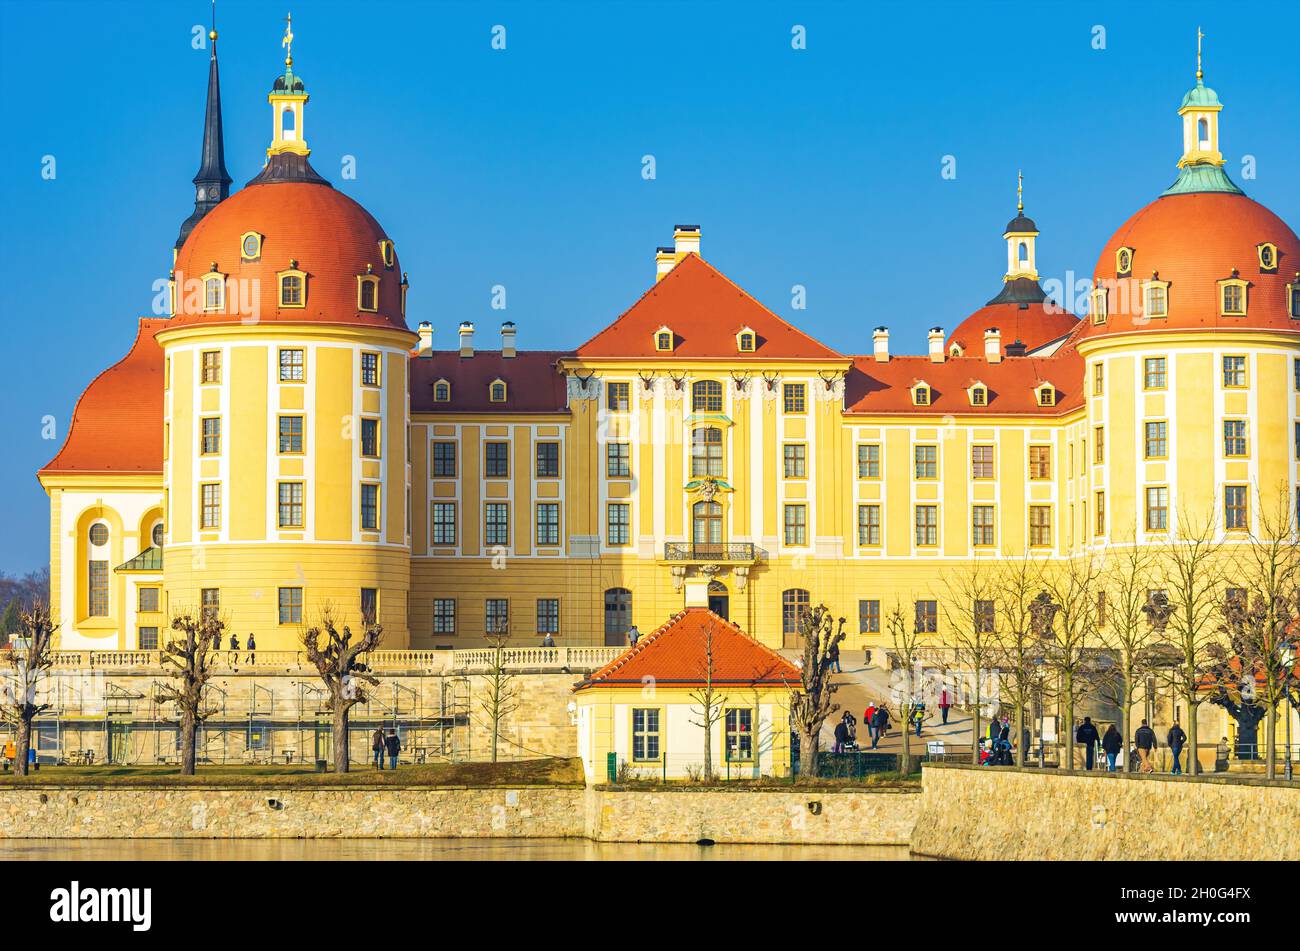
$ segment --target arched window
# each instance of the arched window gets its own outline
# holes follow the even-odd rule
[[[434,386],[434,402],[449,402],[451,388],[450,383],[443,381],[437,381]]]
[[[1020,241],[1018,244],[1018,256],[1020,265],[1023,267],[1027,265],[1029,257],[1028,252],[1028,243],[1024,241]]]
[[[720,381],[712,380],[702,380],[694,383],[692,389],[692,411],[696,413],[721,413],[723,409],[723,388]]]
[[[631,625],[632,592],[624,588],[612,588],[604,591],[604,626],[606,645],[618,645],[623,643],[623,639]]]
[[[87,616],[92,617],[108,617],[110,612],[109,607],[109,552],[107,547],[110,537],[109,527],[102,522],[96,522],[90,526],[88,533],[87,566]]]
[[[292,107],[286,106],[282,113],[283,118],[282,125],[283,137],[288,139],[293,137],[289,134],[295,131],[296,113]]]
[[[784,634],[796,634],[799,629],[799,621],[802,615],[809,609],[810,603],[809,591],[802,589],[788,589],[782,592],[782,622]]]
[[[491,402],[505,402],[507,395],[507,387],[505,382],[499,380],[491,383],[489,390],[489,397]]]
[[[153,526],[151,533],[151,542],[154,547],[162,547],[164,539],[164,525],[161,521]]]
[[[722,545],[722,507],[719,503],[712,501],[699,501],[694,504],[692,509],[693,529],[693,540],[697,548],[704,545]]]
[[[224,297],[225,285],[224,278],[220,276],[212,276],[204,279],[204,310],[210,312],[218,312],[224,309]]]
[[[377,312],[377,300],[379,280],[376,276],[363,275],[358,277],[358,310],[373,312]]]
[[[691,465],[692,477],[713,476],[718,477],[723,474],[723,451],[721,430],[713,427],[696,429],[692,432]]]
[[[1198,140],[1200,150],[1207,150],[1211,148],[1208,120],[1203,117],[1197,120]]]
[[[280,277],[280,307],[302,307],[305,303],[303,292],[304,287],[302,275],[297,274],[286,274]]]

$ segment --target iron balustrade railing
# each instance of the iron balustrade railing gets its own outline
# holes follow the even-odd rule
[[[752,543],[678,543],[665,543],[664,556],[665,561],[692,562],[753,562],[761,556],[762,550]]]

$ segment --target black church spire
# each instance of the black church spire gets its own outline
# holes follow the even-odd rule
[[[215,28],[210,31],[211,53],[200,167],[192,181],[196,187],[194,212],[182,223],[175,248],[181,247],[195,225],[221,201],[228,197],[231,178],[225,166],[217,53],[216,49],[217,35]]]

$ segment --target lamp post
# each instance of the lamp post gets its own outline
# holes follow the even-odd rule
[[[1296,649],[1294,641],[1288,641],[1282,649],[1281,654],[1286,675],[1286,688],[1283,693],[1283,710],[1286,720],[1284,774],[1287,782],[1291,782],[1293,778],[1293,770],[1291,750],[1292,735],[1291,724],[1294,711],[1290,702],[1291,686],[1290,682],[1295,676]]]

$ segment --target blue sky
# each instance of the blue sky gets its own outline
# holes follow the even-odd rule
[[[311,94],[305,126],[316,169],[369,208],[394,239],[412,282],[407,318],[433,322],[436,345],[451,346],[459,321],[474,320],[491,335],[502,318],[517,321],[521,347],[574,347],[618,315],[653,281],[653,253],[679,221],[702,225],[702,254],[770,307],[842,352],[868,352],[872,325],[888,324],[899,349],[921,353],[929,326],[951,327],[997,292],[1006,263],[1000,229],[1014,213],[1016,168],[1026,171],[1026,208],[1041,227],[1037,264],[1046,279],[1088,275],[1109,233],[1172,181],[1181,147],[1177,105],[1194,78],[1196,27],[1205,28],[1207,79],[1226,103],[1220,133],[1229,171],[1251,196],[1300,225],[1300,136],[1295,48],[1300,11],[1294,4],[1180,4],[518,3],[340,3],[294,2],[295,66]],[[32,2],[0,6],[0,207],[3,211],[0,299],[5,329],[0,495],[8,518],[0,544],[0,571],[24,572],[48,560],[48,505],[33,473],[58,450],[77,396],[95,374],[121,357],[153,302],[153,281],[166,276],[177,227],[192,209],[208,52],[191,47],[192,25],[208,23],[205,2]],[[227,164],[238,186],[258,172],[270,135],[269,84],[282,67],[280,4],[221,0],[218,10]],[[491,287],[507,287],[507,313],[491,310]],[[791,311],[794,284],[807,287],[806,310]],[[1245,154],[1255,156],[1257,179],[1241,181]],[[506,50],[490,48],[495,24],[506,27]],[[807,49],[791,49],[794,25],[806,27]],[[346,155],[355,156],[357,179],[340,179]],[[57,441],[41,438],[46,415],[57,421]],[[646,154],[656,157],[656,179],[641,178]],[[956,157],[956,179],[941,177],[944,156]],[[41,177],[46,155],[55,156],[57,178]]]

